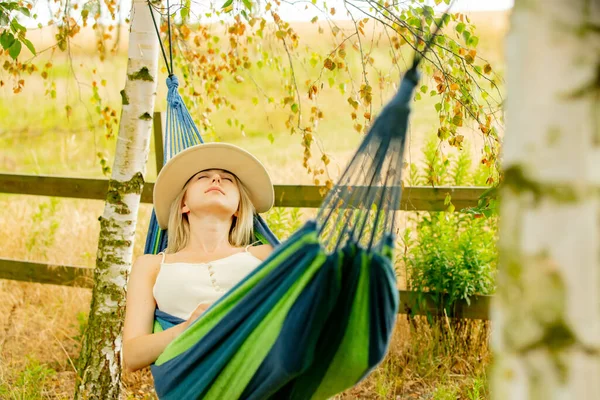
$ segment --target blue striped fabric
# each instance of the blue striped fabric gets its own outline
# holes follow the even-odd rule
[[[271,398],[324,399],[356,383],[381,361],[388,346],[398,305],[396,282],[389,258],[371,257],[366,250],[352,245],[323,257],[324,252],[317,240],[317,226],[312,220],[281,246],[260,266],[207,311],[207,320],[211,311],[218,314],[222,305],[264,268],[274,267],[265,277],[255,282],[251,289],[239,299],[233,308],[222,314],[220,321],[204,334],[200,332],[204,317],[199,318],[183,335],[194,336],[193,345],[166,361],[151,366],[157,393],[161,399],[219,398],[264,399]],[[218,381],[222,372],[243,346],[253,347],[251,335],[272,312],[280,301],[308,274],[308,279],[289,309],[282,311],[284,317],[281,324],[275,326],[276,338],[255,363],[255,367],[249,371],[248,363],[242,363],[234,373],[236,379],[227,388],[228,392],[221,391],[208,395]],[[156,317],[163,330],[182,321],[157,310]],[[227,397],[233,386],[237,387],[236,397]],[[375,309],[372,296],[385,300],[378,302]],[[334,363],[343,364],[344,368],[335,367]],[[375,293],[371,292],[368,287],[376,287]],[[358,326],[350,326],[353,321],[358,321]],[[358,318],[351,318],[358,309]],[[360,282],[366,282],[366,286],[360,287]],[[353,333],[363,333],[354,337]]]

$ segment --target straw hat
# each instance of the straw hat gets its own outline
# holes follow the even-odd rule
[[[169,160],[161,170],[154,185],[153,199],[155,211],[158,223],[161,229],[166,229],[168,225],[170,206],[190,178],[200,171],[210,169],[222,169],[235,174],[248,190],[252,202],[257,212],[265,212],[273,206],[274,200],[274,189],[270,178],[264,166],[253,155],[237,146],[225,143],[206,143],[193,146],[179,153]]]

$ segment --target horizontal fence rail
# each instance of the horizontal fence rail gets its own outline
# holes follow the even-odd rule
[[[105,200],[108,188],[108,179],[75,178],[51,176],[0,174],[0,193],[18,194],[100,200]],[[446,199],[449,195],[456,210],[476,206],[479,198],[487,188],[476,187],[404,187],[401,202],[398,209],[410,211],[443,211],[447,209]],[[321,186],[300,185],[275,185],[275,207],[319,208],[323,199],[322,192],[325,188]],[[153,182],[148,182],[144,184],[141,200],[144,203],[152,203]]]
[[[58,265],[45,263],[16,260],[0,258],[0,279],[13,280],[27,282],[89,288],[93,287],[93,268],[67,265]]]
[[[8,174],[0,174],[0,193],[85,199],[104,200],[108,189],[108,179],[73,178],[69,177]],[[93,287],[93,269],[79,266],[60,265],[0,258],[0,279],[88,288]],[[487,188],[478,187],[404,187],[402,199],[398,209],[408,211],[443,211],[447,209],[447,198],[449,195],[456,210],[476,206],[480,197]],[[319,186],[297,185],[275,185],[275,207],[319,208],[323,199],[324,188]],[[400,313],[410,315],[440,315],[441,313],[436,301],[437,294],[400,290]],[[470,304],[459,302],[450,310],[441,314],[451,318],[488,319],[489,296],[475,296],[470,299]],[[144,183],[141,199],[142,203],[152,203],[153,182]]]
[[[99,200],[105,200],[109,181],[105,179],[78,178],[19,174],[0,174],[0,193]],[[79,266],[63,265],[0,258],[0,279],[86,288],[93,288],[93,269]],[[449,195],[456,210],[477,206],[479,198],[487,188],[477,187],[403,187],[401,202],[396,209],[408,211],[443,211],[448,208],[447,199]],[[400,313],[410,315],[442,315],[450,318],[489,319],[488,313],[490,296],[474,296],[470,298],[470,305],[463,301],[456,303],[450,310],[442,311],[438,308],[440,294],[400,290]],[[275,207],[317,208],[321,205],[326,189],[321,186],[297,185],[275,185]],[[154,147],[156,151],[155,159],[157,172],[161,170],[163,158],[164,113],[155,111],[153,125]],[[141,203],[152,203],[153,182],[146,182],[143,187]]]
[[[51,284],[83,288],[93,288],[93,268],[64,265],[54,265],[45,263],[21,261],[0,258],[0,279],[5,279],[25,282]],[[399,313],[413,316],[424,315],[438,315],[453,318],[479,319],[484,320],[489,319],[489,307],[491,296],[471,296],[469,305],[464,301],[459,301],[448,312],[442,312],[436,303],[437,294],[412,291],[399,290],[400,300]]]

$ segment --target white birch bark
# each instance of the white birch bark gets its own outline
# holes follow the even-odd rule
[[[600,2],[595,0],[516,0],[511,19],[511,29],[507,39],[507,131],[503,146],[504,185],[502,191],[500,215],[500,266],[497,295],[492,310],[493,328],[492,341],[495,357],[491,387],[492,398],[500,400],[541,399],[600,399]]]
[[[120,359],[122,343],[121,334],[124,315],[127,275],[131,266],[138,210],[148,154],[157,83],[157,71],[159,44],[146,0],[133,0],[128,54],[127,77],[124,90],[121,92],[123,103],[116,149],[116,154],[103,215],[100,219],[101,227],[94,280],[94,286],[88,323],[78,366],[79,379],[76,389],[76,398],[117,399],[120,393],[121,364]]]

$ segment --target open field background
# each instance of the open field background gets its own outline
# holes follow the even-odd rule
[[[0,172],[90,177],[103,177],[97,153],[102,153],[111,163],[116,139],[106,139],[99,130],[90,130],[90,117],[94,111],[89,102],[91,80],[106,81],[100,92],[104,103],[120,111],[120,91],[125,83],[126,48],[100,64],[92,55],[91,37],[86,33],[77,39],[73,48],[71,65],[62,54],[42,53],[40,63],[52,62],[54,87],[37,75],[28,78],[22,94],[14,95],[9,78],[0,90]],[[0,399],[71,398],[75,376],[73,365],[78,354],[80,337],[88,311],[90,294],[89,290],[0,281]],[[486,340],[489,326],[471,321],[469,329],[449,324],[444,328],[431,327],[420,320],[410,323],[400,317],[388,359],[363,383],[342,398],[381,399],[427,399],[486,398],[486,368],[489,358]],[[103,202],[0,194],[0,257],[89,266],[94,265],[99,228],[97,219],[103,209]],[[261,101],[255,106],[251,98],[258,96],[254,80],[262,90],[277,96],[282,81],[271,71],[252,70],[241,85],[232,80],[224,81],[226,91],[236,104],[239,118],[245,125],[244,134],[228,125],[231,111],[217,111],[211,116],[217,139],[237,144],[251,151],[263,161],[277,184],[311,184],[312,180],[303,167],[300,135],[290,135],[284,125],[285,112]],[[318,132],[319,144],[333,159],[330,173],[334,179],[362,137],[353,129],[347,95],[331,90],[322,92],[318,102],[325,115]],[[503,38],[508,26],[506,13],[482,13],[470,15],[477,25],[480,38],[478,54],[487,59],[502,76],[504,68]],[[433,99],[427,96],[415,103],[406,160],[420,165],[425,140],[438,131]],[[331,46],[312,24],[294,24],[302,39],[299,52],[328,54]],[[283,238],[312,213],[301,209],[299,214],[286,210],[273,210],[266,218]],[[126,392],[130,398],[153,398],[148,371],[124,376]],[[135,248],[136,256],[142,253],[151,207],[143,204],[140,209]],[[463,151],[471,153],[475,169],[481,150],[481,139],[477,130],[466,127],[463,133],[468,141]],[[398,70],[386,67],[387,41],[372,39],[373,55],[382,71],[398,75]],[[393,92],[392,86],[375,91],[374,113],[381,107]],[[165,71],[160,78],[156,111],[165,109]],[[315,73],[315,69],[298,58],[299,83]],[[154,151],[152,147],[147,170],[147,181],[155,180]],[[37,31],[32,37],[38,48],[42,48],[49,31]],[[264,43],[277,56],[283,55],[274,43]],[[47,90],[56,90],[56,100],[45,94]],[[72,105],[73,112],[68,119],[64,107]],[[445,154],[453,151],[442,145]],[[346,78],[338,76],[339,84]]]

